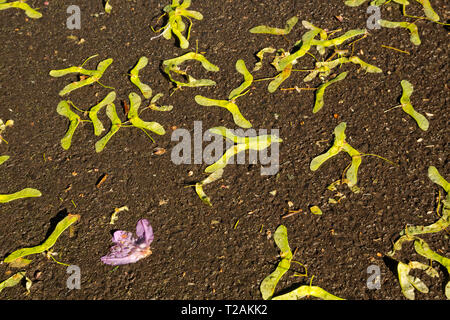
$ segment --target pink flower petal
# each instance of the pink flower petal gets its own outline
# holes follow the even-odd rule
[[[137,239],[130,232],[119,230],[114,232],[112,240],[115,245],[110,248],[110,252],[108,255],[101,257],[101,261],[106,264],[113,265],[120,265],[134,263],[141,259],[146,257],[151,254],[150,245],[153,240],[153,230],[149,223],[145,218],[138,221],[136,228]]]
[[[136,229],[136,235],[138,236],[139,240],[144,241],[148,246],[153,241],[154,237],[152,228],[147,219],[142,219],[138,221]]]

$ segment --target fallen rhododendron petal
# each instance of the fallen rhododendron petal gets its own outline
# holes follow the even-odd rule
[[[130,232],[119,230],[114,233],[112,240],[115,244],[110,250],[111,250],[110,254],[102,257],[101,261],[106,264],[113,265],[119,265],[138,262],[137,261],[151,254],[150,245],[154,237],[152,228],[147,219],[142,219],[137,222],[136,231],[137,239]]]

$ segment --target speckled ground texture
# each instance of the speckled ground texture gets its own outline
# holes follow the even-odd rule
[[[287,226],[290,247],[296,250],[294,259],[307,267],[308,277],[294,277],[294,272],[305,272],[298,263],[278,283],[276,295],[310,282],[339,297],[358,300],[404,300],[393,263],[385,257],[399,233],[407,224],[428,225],[439,219],[436,208],[440,188],[427,178],[427,169],[433,164],[445,178],[450,179],[449,151],[449,28],[423,20],[417,22],[422,42],[421,46],[413,46],[405,29],[369,30],[369,36],[354,44],[355,55],[383,70],[380,74],[367,74],[355,65],[346,64],[333,72],[349,71],[346,79],[329,87],[325,94],[325,107],[313,115],[314,91],[278,90],[272,94],[267,91],[268,81],[254,81],[249,93],[238,100],[241,111],[256,129],[280,129],[280,172],[271,176],[261,176],[261,165],[227,165],[222,179],[204,187],[214,206],[204,205],[189,184],[204,179],[206,164],[176,165],[171,161],[171,150],[178,143],[170,141],[174,126],[193,132],[194,121],[201,121],[204,130],[216,126],[235,128],[231,115],[223,108],[199,106],[194,100],[195,94],[223,100],[243,79],[235,69],[236,60],[243,59],[251,71],[257,60],[255,54],[264,47],[291,49],[305,31],[300,21],[306,20],[327,30],[366,28],[367,4],[352,8],[337,0],[291,1],[193,1],[191,8],[202,13],[205,19],[193,23],[189,49],[183,51],[174,40],[155,39],[150,26],[161,27],[164,20],[157,21],[168,1],[111,1],[111,15],[104,14],[102,1],[27,1],[44,14],[40,20],[27,19],[22,11],[15,9],[0,11],[0,119],[14,119],[15,125],[4,132],[0,153],[12,157],[0,167],[0,193],[11,193],[28,186],[42,191],[41,197],[0,204],[0,255],[2,259],[15,250],[41,244],[60,219],[69,212],[81,216],[72,233],[65,231],[53,247],[58,261],[81,267],[81,289],[68,290],[66,268],[41,255],[31,256],[32,263],[23,269],[33,282],[29,295],[22,284],[2,290],[1,299],[262,299],[259,287],[262,280],[274,270],[280,255],[272,236],[279,224]],[[141,130],[122,127],[101,153],[95,153],[94,144],[98,139],[90,123],[83,122],[75,133],[70,150],[64,150],[59,143],[68,126],[68,120],[55,112],[61,98],[57,92],[77,77],[50,78],[49,71],[80,64],[94,53],[100,56],[87,62],[86,67],[94,68],[100,60],[114,58],[101,82],[116,89],[118,114],[122,120],[126,119],[121,107],[131,91],[138,92],[126,74],[141,56],[147,56],[150,64],[139,73],[144,82],[165,95],[159,102],[175,106],[171,112],[145,111],[141,118],[159,122],[168,132],[162,136],[153,135],[154,144]],[[399,164],[395,166],[374,156],[364,156],[358,173],[360,193],[352,193],[345,185],[338,188],[345,198],[335,205],[327,201],[336,195],[326,187],[340,178],[351,159],[343,152],[313,172],[308,168],[311,160],[331,147],[334,129],[342,120],[347,123],[347,141],[360,152],[379,155]],[[153,254],[139,262],[114,268],[103,264],[99,258],[109,252],[112,231],[119,229],[134,232],[137,220],[147,218],[154,230]],[[219,72],[206,72],[195,61],[184,64],[196,78],[210,78],[218,83],[214,87],[186,88],[170,94],[173,87],[161,70],[162,61],[196,49],[221,68]],[[430,129],[424,133],[400,107],[384,112],[399,104],[402,79],[413,83],[412,105],[430,121]],[[96,84],[74,91],[66,97],[85,110],[99,102],[110,90]],[[430,289],[428,294],[415,293],[417,299],[445,300],[444,287],[448,280],[446,271],[434,264],[439,271],[439,279],[417,273]],[[282,26],[295,14],[299,22],[286,37],[248,33],[256,25]],[[436,252],[449,257],[448,229],[439,233],[423,237]],[[82,17],[80,31],[66,28],[67,6],[79,5]],[[380,266],[382,288],[373,291],[367,288],[369,265]],[[415,21],[403,17],[395,2],[382,7],[382,18],[395,21]],[[262,69],[254,73],[256,80],[276,75],[269,56],[265,56]],[[295,72],[280,88],[305,87],[303,72]],[[431,2],[444,23],[448,20],[449,2],[438,0]],[[111,213],[120,206],[129,206],[114,225],[109,224]],[[402,261],[422,260],[406,245],[401,256]],[[0,282],[18,270],[3,263],[0,267]],[[307,55],[296,66],[297,70],[314,67],[314,57]],[[408,10],[411,15],[423,15],[420,5],[414,1]],[[312,215],[308,208],[314,205],[321,207],[323,215]],[[153,154],[156,147],[167,149],[163,155]],[[288,210],[304,210],[285,219]],[[317,78],[308,85],[316,88],[322,82]],[[310,50],[318,59],[329,58],[331,50],[323,57]],[[95,186],[105,173],[107,177],[100,187]],[[105,113],[100,112],[103,123],[109,126]],[[410,54],[386,48],[381,45],[394,47]],[[340,48],[351,50],[345,43]]]

